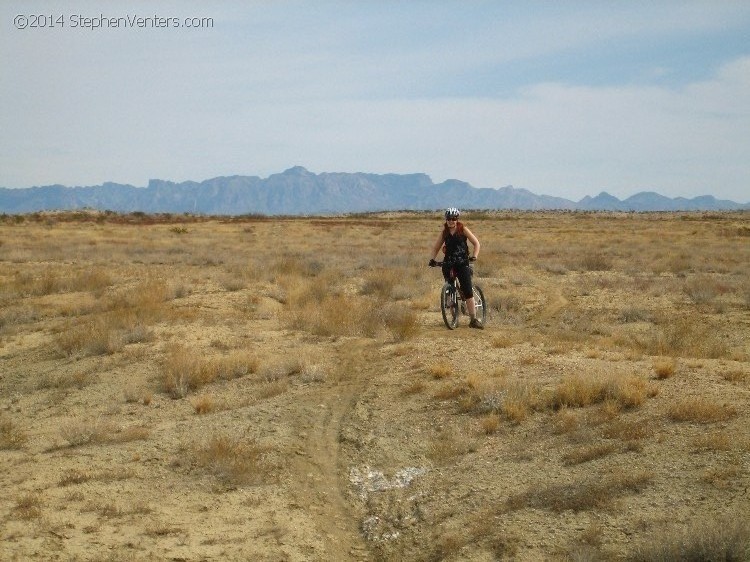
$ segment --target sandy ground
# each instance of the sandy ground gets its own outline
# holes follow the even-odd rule
[[[188,224],[186,235],[170,234],[169,226],[47,224],[44,240],[31,225],[2,225],[0,251],[4,312],[0,344],[0,414],[4,429],[0,461],[0,559],[5,560],[560,560],[629,559],[644,545],[667,544],[685,528],[710,535],[713,522],[750,518],[750,311],[738,288],[746,271],[747,237],[723,238],[736,260],[719,271],[649,272],[649,289],[638,290],[633,283],[647,273],[616,267],[604,271],[554,270],[555,256],[515,256],[516,263],[478,272],[476,279],[493,305],[485,331],[469,330],[466,317],[455,332],[445,329],[437,305],[439,272],[426,272],[412,294],[393,298],[414,312],[416,325],[408,336],[320,333],[290,322],[278,282],[255,267],[234,287],[222,276],[237,270],[234,261],[211,257],[211,244],[201,248],[202,259],[189,263],[195,249],[164,251],[158,240],[181,245],[185,235],[223,242],[233,237],[260,244],[285,228],[298,229],[275,254],[307,252],[301,244],[321,228],[318,220],[290,224]],[[151,272],[173,290],[150,317],[138,317],[147,332],[101,352],[81,349],[61,353],[62,335],[100,313],[99,302],[144,281]],[[724,346],[715,358],[678,347],[660,355],[625,343],[619,333],[648,334],[657,311],[675,320],[684,315],[708,326]],[[165,364],[176,351],[197,360],[243,353],[258,360],[247,372],[219,378],[178,398],[164,389]],[[602,380],[639,380],[637,403],[625,406],[606,399],[583,407],[554,405],[562,383],[578,376]],[[24,291],[17,280],[28,269],[30,287],[45,266],[70,267],[82,265],[110,271],[111,283],[93,290]],[[690,302],[682,291],[664,289],[698,275],[715,275],[726,289],[707,305]],[[345,316],[360,298],[354,296],[368,267],[352,266],[350,284],[333,303]],[[714,418],[680,421],[673,408],[688,399],[719,412]],[[688,225],[712,234],[747,224],[743,215]],[[138,228],[154,235],[139,242],[144,252],[110,255],[122,240],[141,236]],[[43,244],[74,238],[80,250],[60,256]],[[548,221],[527,218],[529,231],[559,228],[553,216]],[[357,228],[389,233],[383,216]],[[685,225],[676,216],[653,228],[665,232]],[[671,362],[673,372],[659,377],[654,368],[659,361]],[[509,396],[517,396],[527,410],[514,414]],[[86,253],[87,239],[98,240],[95,258]],[[622,310],[636,310],[641,317],[624,323]],[[211,405],[198,413],[199,397]],[[490,233],[488,221],[473,229]],[[190,289],[173,291],[182,282]]]

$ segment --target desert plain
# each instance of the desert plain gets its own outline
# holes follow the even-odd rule
[[[319,217],[213,217],[82,212],[0,215],[0,560],[250,560],[254,561],[421,560],[750,560],[750,214],[742,213],[465,212],[462,218],[483,245],[473,278],[484,290],[488,307],[486,330],[469,330],[466,316],[453,332],[444,326],[439,309],[440,271],[426,266],[442,224],[440,213],[389,213]]]

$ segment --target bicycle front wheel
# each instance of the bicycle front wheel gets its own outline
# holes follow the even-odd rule
[[[457,292],[454,286],[449,283],[445,283],[442,289],[440,300],[442,317],[447,328],[452,330],[458,326],[459,310]]]
[[[486,319],[487,313],[487,305],[482,289],[478,286],[474,284],[473,290],[476,316],[483,325]]]

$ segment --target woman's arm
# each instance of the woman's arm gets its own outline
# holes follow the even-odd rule
[[[441,233],[433,246],[433,250],[431,259],[436,259],[442,247],[444,242],[443,238],[443,234],[441,231]]]
[[[466,227],[464,227],[464,233],[467,238],[471,243],[473,247],[473,257],[476,258],[479,256],[480,244],[476,236]]]

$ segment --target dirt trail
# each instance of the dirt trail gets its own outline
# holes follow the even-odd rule
[[[359,519],[347,499],[348,469],[340,443],[341,430],[349,421],[360,396],[366,391],[369,378],[365,372],[347,369],[347,361],[342,362],[342,379],[332,394],[331,388],[322,388],[311,397],[305,413],[296,419],[299,447],[295,452],[291,468],[292,478],[290,494],[296,503],[309,513],[326,546],[326,557],[332,560],[372,560],[359,528]]]

